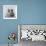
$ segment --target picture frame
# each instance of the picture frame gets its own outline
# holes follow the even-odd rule
[[[17,5],[3,5],[3,19],[17,19]]]

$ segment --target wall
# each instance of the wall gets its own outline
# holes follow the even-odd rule
[[[46,24],[46,0],[23,0],[22,4],[23,2],[23,8],[22,11],[23,9],[21,20],[21,24]]]
[[[46,0],[0,0],[0,44],[4,43],[2,44],[8,43],[8,41],[7,37],[9,33],[9,32],[13,31],[11,32],[18,32],[17,28],[17,24],[46,24]],[[5,4],[15,4],[13,5],[17,4],[18,8],[17,9],[18,12],[17,13],[18,19],[16,20],[4,20],[3,17],[3,5],[7,5]],[[16,42],[17,44],[17,39]]]
[[[20,18],[21,13],[20,15],[21,9],[21,3],[20,5],[21,1],[19,0],[20,1],[16,0],[0,0],[0,44],[7,44],[9,42],[8,39],[8,34],[11,32],[16,32],[17,37],[18,35],[18,30],[17,25],[20,21],[19,22]],[[3,19],[3,5],[11,5],[9,4],[14,5],[18,5],[18,19],[17,20],[13,19],[15,20],[9,20]],[[15,42],[18,43],[18,36]]]

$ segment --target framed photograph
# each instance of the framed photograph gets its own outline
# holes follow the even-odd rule
[[[25,24],[22,24],[18,25],[18,35],[19,41],[18,39],[19,42],[24,40],[28,41],[26,40],[37,41],[46,41],[46,25],[37,25]]]
[[[3,19],[17,19],[17,5],[3,5]]]

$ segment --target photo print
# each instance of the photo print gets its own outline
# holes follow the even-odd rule
[[[3,19],[17,19],[17,5],[3,5]]]
[[[28,24],[20,24],[20,25],[18,25],[18,30],[19,30],[18,34],[20,35],[18,37],[19,38],[19,41],[22,41],[22,40],[31,40],[31,41],[46,41],[46,25],[31,25],[30,24],[28,25]],[[19,33],[20,33],[20,34]],[[20,36],[20,37],[19,37]]]

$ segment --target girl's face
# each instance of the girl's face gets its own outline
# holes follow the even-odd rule
[[[11,9],[11,12],[13,12],[13,9]]]
[[[10,12],[10,9],[8,9],[8,12]]]

